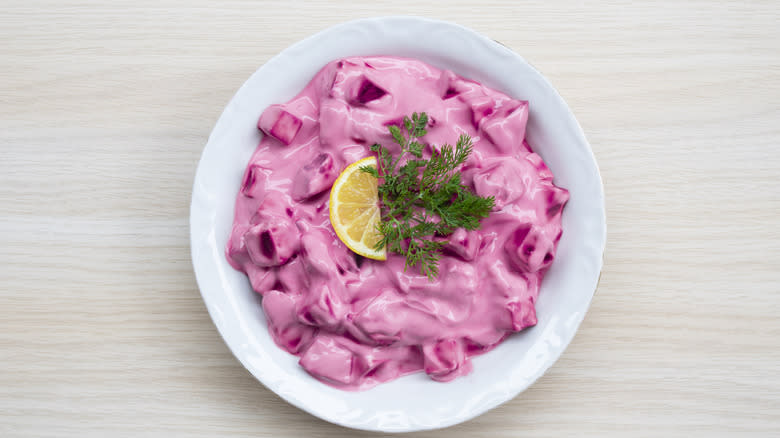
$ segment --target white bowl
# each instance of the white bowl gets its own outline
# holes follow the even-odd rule
[[[589,306],[599,278],[606,235],[603,187],[595,160],[582,130],[562,98],[542,75],[513,51],[471,30],[451,23],[411,17],[388,17],[354,21],[332,27],[287,48],[256,71],[230,101],[213,130],[201,157],[194,183],[190,218],[192,259],[199,287],[212,319],[234,355],[264,385],[295,406],[332,423],[364,430],[396,432],[441,428],[468,420],[513,398],[528,387],[554,363],[572,339]],[[423,373],[407,376],[363,392],[345,392],[326,385],[309,376],[297,363],[298,358],[277,347],[270,337],[258,295],[253,292],[245,275],[230,268],[223,253],[233,221],[234,204],[245,166],[261,138],[255,123],[268,104],[286,102],[304,87],[321,67],[333,59],[355,55],[392,55],[415,58],[475,80],[531,103],[527,139],[554,172],[556,184],[569,190],[572,197],[563,211],[563,234],[554,263],[544,279],[537,304],[538,325],[511,336],[490,353],[473,358],[474,372],[449,383],[436,383]]]

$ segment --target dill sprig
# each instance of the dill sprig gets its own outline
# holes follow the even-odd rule
[[[381,180],[378,189],[381,211],[381,221],[377,226],[383,237],[376,245],[377,250],[385,248],[389,251],[406,256],[405,268],[419,266],[419,271],[431,280],[438,276],[438,263],[446,240],[442,239],[461,227],[470,230],[479,228],[481,219],[488,216],[494,205],[494,197],[479,197],[462,184],[459,168],[468,158],[473,149],[472,139],[467,135],[461,135],[454,148],[448,144],[432,149],[430,158],[423,159],[425,145],[417,140],[427,134],[428,116],[425,112],[404,118],[401,126],[391,125],[388,129],[394,140],[401,147],[401,153],[394,157],[389,150],[378,144],[371,145],[371,150],[377,153],[378,168],[363,166],[361,170],[371,174]]]

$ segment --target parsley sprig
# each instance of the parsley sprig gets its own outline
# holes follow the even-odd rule
[[[378,168],[365,166],[360,169],[382,180],[378,187],[382,217],[377,229],[384,237],[375,245],[378,250],[382,248],[406,256],[405,268],[419,266],[420,272],[431,280],[438,276],[438,263],[446,240],[432,238],[448,236],[458,228],[472,230],[480,228],[480,220],[488,216],[494,205],[494,197],[479,197],[462,184],[459,168],[467,160],[473,149],[472,138],[464,134],[460,136],[454,148],[446,143],[437,149],[432,147],[431,158],[423,159],[424,144],[417,140],[427,134],[428,116],[425,112],[404,118],[401,126],[390,125],[388,129],[394,140],[402,148],[397,157],[378,143],[370,147],[378,156]]]

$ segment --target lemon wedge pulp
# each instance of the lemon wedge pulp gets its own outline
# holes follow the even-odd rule
[[[331,189],[329,205],[330,221],[339,239],[354,252],[362,256],[377,260],[386,260],[386,249],[376,250],[375,246],[383,237],[376,227],[381,217],[378,201],[377,178],[370,174],[360,170],[361,166],[377,167],[376,158],[372,156],[360,160],[349,165],[336,179]]]

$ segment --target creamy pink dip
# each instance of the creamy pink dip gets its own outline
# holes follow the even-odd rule
[[[384,57],[339,59],[326,65],[296,98],[283,105],[272,105],[261,116],[257,126],[266,134],[249,162],[235,206],[235,220],[226,252],[230,265],[246,273],[254,290],[263,296],[262,304],[273,339],[280,347],[300,357],[300,366],[326,384],[357,391],[421,370],[437,381],[449,381],[472,370],[470,357],[489,351],[510,334],[536,324],[535,303],[544,274],[554,259],[561,232],[561,212],[569,197],[567,190],[554,186],[552,173],[524,139],[529,102],[516,100],[482,85],[415,60]],[[434,145],[453,144],[463,132],[473,137],[474,151],[462,170],[463,182],[481,196],[496,196],[494,211],[478,231],[457,230],[450,238],[436,281],[431,282],[415,269],[404,270],[404,257],[390,253],[385,263],[356,256],[337,237],[329,221],[329,188],[342,170],[351,163],[370,155],[373,142],[399,152],[386,127],[415,112],[427,112],[431,122],[423,142]]]

